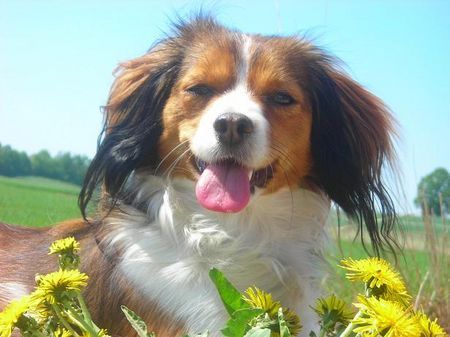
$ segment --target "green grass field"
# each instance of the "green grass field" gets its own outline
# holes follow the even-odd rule
[[[68,219],[80,217],[80,212],[77,205],[77,199],[80,187],[75,185],[49,179],[36,177],[29,177],[11,178],[0,176],[0,221],[6,223],[29,226],[36,226],[38,227],[50,225]]]
[[[58,181],[36,177],[8,178],[0,176],[0,222],[28,226],[44,226],[54,224],[60,221],[80,217],[80,212],[77,206],[77,198],[80,187]],[[406,280],[410,293],[416,295],[423,282],[420,303],[434,317],[439,317],[441,322],[447,321],[449,317],[449,292],[448,281],[450,277],[448,252],[437,251],[424,244],[426,232],[421,218],[408,216],[400,219],[404,229],[402,236],[411,239],[413,245],[407,245],[403,252],[397,255],[397,266]],[[354,227],[343,217],[341,221],[342,228],[340,246],[333,239],[336,235],[336,217],[332,214],[330,219],[331,225],[331,249],[327,255],[327,259],[330,266],[331,276],[324,281],[326,288],[351,302],[357,290],[362,290],[345,280],[344,271],[336,266],[342,257],[363,258],[368,256],[359,240],[351,241],[354,234]],[[439,244],[446,244],[448,233],[440,219],[433,219],[433,227]],[[391,262],[395,262],[394,258],[387,256]]]

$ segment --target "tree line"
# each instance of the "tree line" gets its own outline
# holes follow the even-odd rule
[[[0,175],[12,177],[21,176],[30,176],[30,175],[56,179],[74,184],[81,185],[90,162],[90,160],[87,156],[79,155],[73,155],[67,152],[58,154],[52,157],[46,149],[30,156],[26,153],[22,151],[18,151],[7,145],[0,144]]]
[[[450,174],[444,167],[440,167],[421,179],[417,189],[417,196],[414,201],[416,206],[420,207],[423,213],[430,212],[435,215],[441,216],[448,215],[450,210]]]

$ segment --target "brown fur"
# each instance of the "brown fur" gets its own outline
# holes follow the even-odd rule
[[[36,274],[45,274],[57,270],[57,261],[54,255],[48,255],[48,248],[53,241],[64,237],[73,236],[80,242],[82,263],[80,270],[88,274],[90,281],[84,293],[86,299],[94,320],[100,327],[105,328],[114,336],[137,336],[121,311],[119,306],[124,305],[140,314],[148,323],[150,331],[154,331],[163,337],[172,337],[182,333],[183,325],[170,321],[168,317],[150,302],[132,286],[116,267],[118,256],[108,256],[100,248],[97,243],[100,234],[97,230],[97,226],[89,224],[81,220],[73,220],[64,222],[55,227],[36,229],[21,227],[15,227],[0,223],[0,247],[3,252],[0,253],[0,284],[6,282],[16,282],[29,286],[31,292]],[[0,293],[0,312],[6,306],[11,299],[8,294]]]

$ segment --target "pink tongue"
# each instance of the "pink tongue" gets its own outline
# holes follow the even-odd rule
[[[196,193],[197,199],[202,206],[210,210],[229,213],[232,212],[237,212],[245,208],[249,201],[250,197],[250,184],[247,169],[233,164],[221,163],[223,164],[212,164],[208,165],[201,175],[196,185]]]

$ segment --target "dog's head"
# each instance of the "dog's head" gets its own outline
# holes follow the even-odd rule
[[[112,202],[120,198],[127,179],[133,171],[169,177],[182,177],[195,182],[197,200],[205,208],[219,212],[240,212],[254,195],[274,193],[283,188],[304,187],[323,191],[346,212],[366,226],[376,248],[392,227],[394,214],[392,202],[381,180],[382,163],[391,158],[392,117],[382,102],[342,72],[332,57],[306,40],[295,37],[249,35],[226,29],[207,17],[176,25],[174,35],[159,42],[144,55],[121,65],[106,108],[105,125],[97,153],[88,171],[80,197],[83,214],[95,188],[100,184]],[[377,219],[377,206],[382,214],[381,224]]]

